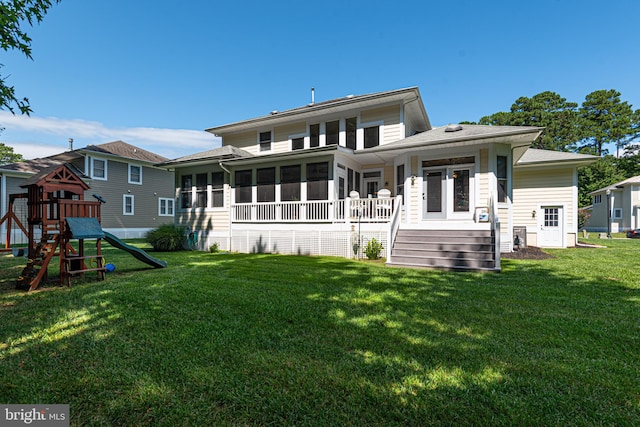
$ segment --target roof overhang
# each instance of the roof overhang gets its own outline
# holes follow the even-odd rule
[[[262,164],[270,161],[275,162],[282,160],[293,160],[317,157],[324,154],[331,155],[337,152],[351,152],[351,150],[337,145],[333,145],[302,150],[295,152],[290,152],[241,158],[234,158],[222,162],[223,165],[236,166],[240,166],[258,164]]]
[[[335,100],[313,104],[280,112],[274,112],[269,115],[206,129],[207,132],[220,136],[254,130],[261,127],[269,127],[289,123],[293,120],[300,121],[326,115],[339,114],[348,110],[384,107],[386,105],[401,103],[405,104],[405,115],[415,118],[414,123],[423,124],[424,128],[417,131],[424,131],[431,128],[430,122],[417,87],[410,88],[402,89],[365,95],[349,96]]]

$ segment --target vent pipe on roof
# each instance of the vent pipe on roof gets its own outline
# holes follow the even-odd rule
[[[313,86],[311,89],[311,104],[313,105],[315,102],[315,89]]]
[[[69,146],[69,151],[73,151],[73,142],[74,142],[73,138],[69,138],[68,140]]]

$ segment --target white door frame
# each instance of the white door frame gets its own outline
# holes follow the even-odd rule
[[[565,204],[552,203],[538,204],[537,215],[537,231],[538,229],[537,244],[540,247],[559,247],[566,248],[567,215],[567,208]],[[553,222],[553,218],[545,218],[545,209],[558,209],[557,227],[546,225],[544,220],[549,220]]]
[[[476,164],[462,164],[458,165],[451,165],[428,167],[421,168],[422,178],[422,217],[424,220],[435,219],[467,219],[472,220],[475,212],[476,168]],[[469,170],[468,195],[469,210],[462,212],[454,212],[454,170]],[[427,212],[427,177],[430,172],[441,173],[442,178],[441,183],[441,212]]]

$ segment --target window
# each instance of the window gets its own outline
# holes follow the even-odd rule
[[[595,204],[599,204],[602,203],[602,195],[595,195],[593,199],[593,203]]]
[[[212,172],[212,207],[224,207],[224,172]]]
[[[354,175],[354,188],[359,194],[361,189],[360,184],[360,179],[361,175],[359,171],[358,173],[357,170]]]
[[[453,204],[454,212],[469,212],[470,208],[470,173],[469,169],[453,170]]]
[[[181,186],[180,201],[181,199],[180,207],[184,209],[185,208],[192,208],[192,175],[183,175],[181,178]]]
[[[252,203],[252,170],[242,170],[235,172],[235,203]]]
[[[370,127],[364,128],[364,148],[370,148],[375,147],[379,145],[379,126]]]
[[[257,169],[257,175],[256,179],[257,185],[257,202],[275,202],[275,167],[267,168]]]
[[[613,210],[612,219],[614,219],[618,220],[622,218],[622,209],[620,208],[614,208]]]
[[[133,165],[129,164],[128,167],[128,182],[131,184],[142,184],[142,167],[138,165]]]
[[[348,168],[347,171],[347,190],[349,193],[354,190],[353,173],[355,172],[350,168]]]
[[[321,163],[313,163],[307,164],[307,200],[328,200],[328,162],[323,162]]]
[[[351,118],[346,118],[346,147],[355,150],[356,148],[357,121],[357,117]]]
[[[174,200],[169,198],[159,198],[159,216],[173,216],[174,214]]]
[[[396,166],[396,195],[400,196],[404,196],[404,183],[405,179],[404,164]]]
[[[337,145],[339,142],[339,121],[326,122],[326,145]]]
[[[201,173],[196,175],[196,203],[195,207],[200,208],[207,208],[207,173]]]
[[[90,173],[91,178],[96,179],[103,180],[107,180],[107,162],[106,160],[91,158],[91,175]]]
[[[281,195],[281,201],[300,201],[301,185],[301,165],[293,165],[291,166],[282,166],[280,169]]]
[[[134,196],[132,195],[127,194],[123,195],[123,215],[134,215]]]
[[[299,137],[297,138],[292,138],[291,140],[292,148],[290,149],[295,150],[299,150],[304,149],[304,137]]]
[[[314,124],[310,125],[310,148],[317,147],[321,144],[319,142],[320,130],[320,125],[318,124]]]
[[[559,225],[559,208],[544,208],[544,226],[547,227],[558,227]]]
[[[507,181],[507,156],[497,156],[496,176],[497,178],[497,192],[498,202],[502,203],[507,202],[508,187]]]
[[[260,151],[270,151],[271,149],[271,144],[272,140],[271,135],[271,131],[267,131],[265,132],[260,132],[259,135],[259,139]]]

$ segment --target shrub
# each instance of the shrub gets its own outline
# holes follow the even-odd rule
[[[156,251],[178,251],[184,249],[184,245],[186,233],[186,228],[177,226],[173,224],[164,224],[152,230],[147,233],[146,238]]]
[[[379,259],[383,249],[383,245],[374,238],[372,238],[367,244],[366,248],[365,249],[365,253],[368,259],[372,259],[374,260]]]
[[[217,253],[219,250],[219,244],[218,242],[214,242],[210,247],[209,249],[210,253]]]

